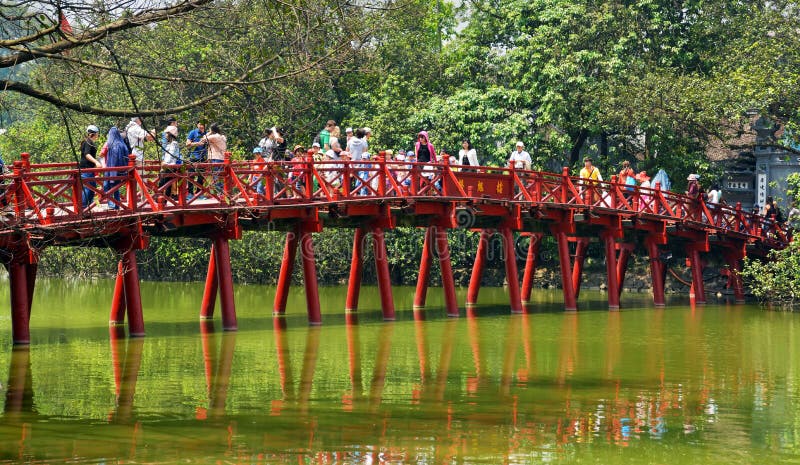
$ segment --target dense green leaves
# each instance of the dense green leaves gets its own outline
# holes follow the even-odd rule
[[[796,305],[800,300],[800,242],[794,240],[785,250],[770,252],[770,260],[764,261],[750,259],[746,260],[742,274],[755,295],[764,301],[779,304]]]

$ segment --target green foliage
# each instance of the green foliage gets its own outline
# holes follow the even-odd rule
[[[800,302],[800,242],[794,241],[784,250],[770,252],[769,260],[764,261],[756,259],[746,259],[742,275],[756,296],[763,301],[780,304],[794,305]]]
[[[64,127],[45,114],[33,114],[33,117],[15,121],[8,129],[7,133],[0,137],[0,152],[4,157],[4,161],[9,165],[15,160],[20,159],[19,154],[23,152],[30,153],[32,163],[75,161],[75,156],[69,144],[69,140]],[[74,150],[77,151],[83,134],[79,132],[72,137],[76,137]]]
[[[136,252],[140,278],[148,280],[191,281],[205,281],[211,241],[203,238],[186,238],[152,237],[149,249]],[[231,264],[234,281],[238,283],[276,284],[281,265],[286,233],[277,231],[245,232],[242,240],[230,241]],[[48,275],[85,277],[113,275],[117,269],[117,258],[110,248],[52,247],[43,249],[40,262],[41,273]],[[346,229],[327,229],[313,235],[314,255],[318,280],[322,285],[334,285],[346,283],[349,276],[354,231]],[[392,283],[411,286],[416,283],[424,236],[424,229],[401,227],[386,232],[385,238]],[[450,257],[457,285],[468,284],[479,234],[460,229],[449,233]],[[372,238],[369,234],[365,237],[363,283],[372,284],[377,282],[372,245]],[[501,268],[502,263],[498,239],[490,258],[489,268]],[[292,278],[294,283],[302,283],[301,251],[299,249]],[[434,255],[435,263],[431,270],[431,284],[436,285],[441,282],[441,274]],[[502,284],[502,276],[488,273],[485,282],[495,285]]]
[[[786,192],[787,198],[789,202],[798,202],[800,205],[800,173],[791,173],[787,178],[787,188]]]

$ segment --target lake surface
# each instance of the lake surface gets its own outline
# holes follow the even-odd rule
[[[54,463],[227,463],[412,464],[645,463],[662,464],[800,463],[800,321],[795,314],[770,312],[753,305],[737,306],[721,301],[693,309],[687,301],[673,300],[666,309],[653,309],[648,294],[623,294],[623,311],[607,312],[603,294],[582,292],[579,313],[562,313],[560,292],[539,291],[528,315],[509,315],[504,289],[482,289],[476,317],[446,319],[441,289],[430,288],[426,321],[415,321],[411,307],[414,289],[395,288],[398,322],[382,322],[376,288],[363,288],[357,324],[346,324],[343,310],[346,288],[321,288],[323,327],[308,328],[302,291],[294,288],[285,319],[272,320],[273,287],[237,286],[238,333],[222,332],[218,308],[215,325],[202,325],[198,319],[202,283],[142,283],[146,338],[120,338],[106,326],[114,281],[39,280],[33,309],[30,348],[12,350],[8,296],[0,302],[0,398],[3,404],[0,422],[0,461]]]

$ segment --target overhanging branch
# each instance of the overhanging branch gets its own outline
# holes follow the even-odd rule
[[[159,22],[196,10],[203,6],[212,2],[212,0],[191,0],[179,4],[173,7],[155,10],[151,10],[128,17],[122,18],[94,29],[88,30],[78,35],[70,36],[65,36],[57,42],[39,47],[33,47],[28,42],[6,48],[16,51],[13,53],[0,57],[0,68],[9,68],[38,58],[35,52],[53,54],[57,54],[98,41],[108,36],[121,31]]]

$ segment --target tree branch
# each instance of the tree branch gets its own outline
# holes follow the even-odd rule
[[[0,40],[0,47],[5,48],[10,48],[19,45],[31,42],[47,35],[51,34],[55,32],[59,29],[59,24],[57,23],[48,27],[33,34],[23,37],[14,39],[4,40]]]
[[[792,147],[781,144],[775,143],[770,143],[766,144],[726,144],[727,148],[734,150],[753,149],[755,146],[781,149],[796,155],[800,155],[800,150],[796,149]]]
[[[122,18],[91,30],[85,31],[81,34],[63,38],[57,42],[39,47],[31,47],[26,43],[7,48],[17,52],[0,57],[0,68],[8,68],[37,59],[36,52],[43,53],[56,54],[95,42],[115,33],[125,30],[132,29],[145,25],[164,21],[172,17],[185,14],[212,2],[212,0],[189,0],[173,7],[155,10],[150,10],[128,17]]]
[[[214,100],[236,86],[244,85],[244,79],[267,66],[271,62],[268,60],[242,74],[239,81],[234,81],[211,94],[183,105],[168,108],[148,109],[137,111],[129,109],[113,109],[101,108],[66,100],[54,94],[37,89],[24,83],[8,80],[0,80],[0,90],[14,91],[52,104],[79,112],[101,116],[122,117],[137,116],[155,116],[182,112]],[[301,74],[319,65],[348,45],[348,41],[344,41],[339,45],[306,66],[296,70],[256,81],[262,83],[281,80]],[[372,34],[371,29],[366,35]]]

